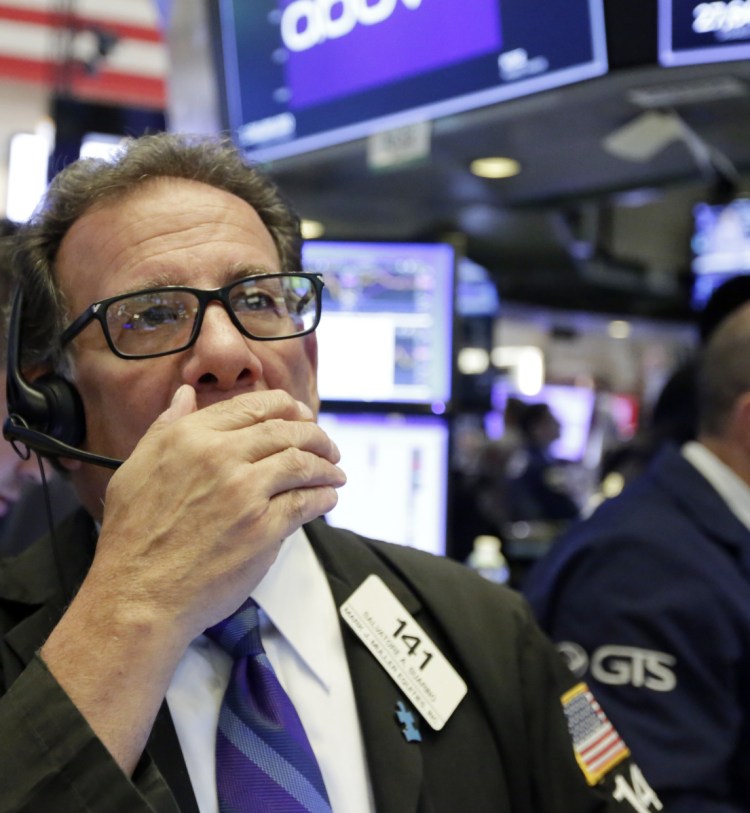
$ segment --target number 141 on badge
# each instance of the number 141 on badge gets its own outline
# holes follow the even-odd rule
[[[441,730],[467,692],[466,684],[424,631],[402,604],[378,576],[370,575],[341,607],[341,615],[433,729]]]

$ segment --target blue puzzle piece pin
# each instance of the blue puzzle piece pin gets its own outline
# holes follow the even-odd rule
[[[396,710],[395,715],[399,723],[403,726],[402,733],[407,742],[422,742],[422,737],[420,732],[416,725],[416,721],[414,713],[410,710],[406,708],[403,701],[398,701],[396,705]]]

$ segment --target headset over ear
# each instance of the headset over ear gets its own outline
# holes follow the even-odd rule
[[[58,374],[48,373],[29,383],[23,376],[21,369],[21,334],[23,303],[22,287],[18,285],[14,296],[9,321],[7,359],[7,380],[6,385],[8,417],[3,424],[3,436],[13,443],[18,442],[46,456],[71,458],[111,468],[117,468],[122,461],[84,451],[75,447],[85,438],[85,414],[80,395],[72,384]]]

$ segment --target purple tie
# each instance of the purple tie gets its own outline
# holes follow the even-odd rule
[[[216,758],[216,775],[219,809],[223,813],[332,813],[320,770],[298,715],[276,676],[261,643],[257,603],[249,599],[232,615],[205,632],[235,659],[229,682],[221,707],[217,735]]]

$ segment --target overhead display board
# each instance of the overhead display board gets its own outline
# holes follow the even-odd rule
[[[713,0],[709,2],[697,2],[693,0],[659,0],[658,11],[658,29],[659,63],[665,67],[700,64],[714,62],[750,59],[750,0]]]
[[[217,43],[224,75],[225,123],[245,150],[257,160],[273,160],[367,136],[379,131],[454,114],[604,74],[607,70],[603,0],[445,0],[215,0],[218,4]]]

